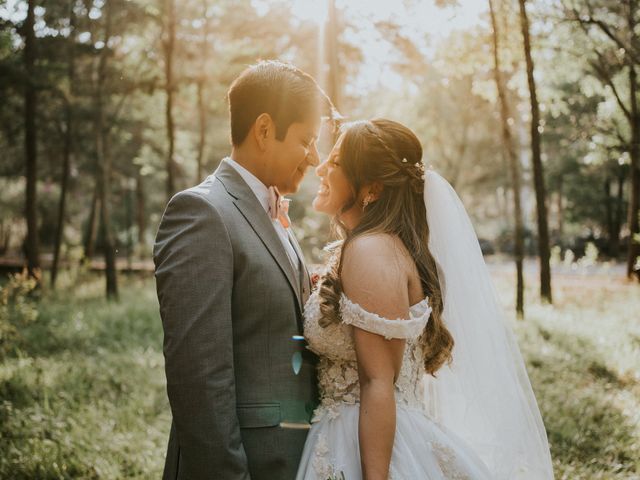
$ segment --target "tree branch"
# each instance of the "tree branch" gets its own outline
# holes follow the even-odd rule
[[[592,4],[588,1],[584,2],[588,10],[588,16],[581,15],[577,10],[575,6],[570,7],[564,6],[568,14],[567,16],[569,20],[576,22],[581,26],[584,33],[588,36],[588,31],[585,25],[595,25],[620,48],[624,49],[626,56],[630,61],[624,62],[630,65],[633,64],[640,64],[640,54],[634,46],[633,44],[627,44],[617,35],[612,31],[611,27],[602,20],[594,17],[594,12]],[[632,29],[630,34],[635,35],[634,31]]]
[[[618,104],[627,118],[631,121],[631,113],[627,107],[624,103],[616,87],[611,76],[606,71],[603,67],[593,60],[589,60],[588,63],[594,71],[597,77],[604,83],[610,87],[616,99]],[[601,54],[596,51],[599,60],[601,60]]]

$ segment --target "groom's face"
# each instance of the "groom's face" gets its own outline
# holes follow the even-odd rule
[[[320,126],[320,118],[301,122],[290,124],[285,137],[282,141],[274,140],[271,151],[270,169],[271,185],[277,186],[280,193],[284,195],[296,192],[308,168],[317,166],[319,162],[319,156],[316,143]]]

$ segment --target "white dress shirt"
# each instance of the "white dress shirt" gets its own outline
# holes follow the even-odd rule
[[[261,181],[245,168],[229,157],[222,160],[226,162],[237,171],[252,191],[265,211],[272,223],[277,234],[283,245],[295,272],[299,275],[299,259],[289,239],[289,235],[288,230],[277,220],[271,219],[269,215],[269,192],[268,187],[264,185]]]

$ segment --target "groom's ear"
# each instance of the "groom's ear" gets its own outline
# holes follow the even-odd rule
[[[253,134],[257,144],[261,151],[267,150],[268,140],[275,135],[275,126],[271,117],[268,113],[261,113],[256,119],[253,130]]]

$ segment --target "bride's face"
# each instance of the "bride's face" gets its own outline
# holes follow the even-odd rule
[[[316,173],[320,178],[320,185],[318,192],[313,200],[313,208],[317,211],[333,216],[338,214],[351,198],[351,189],[349,182],[340,165],[340,147],[344,135],[341,135],[326,160],[319,165],[316,169]]]
[[[333,216],[341,213],[342,209],[352,198],[352,190],[345,174],[341,167],[339,153],[343,137],[344,136],[340,136],[333,148],[327,159],[316,168],[316,173],[320,178],[321,182],[316,196],[313,201],[313,206],[315,210]]]

